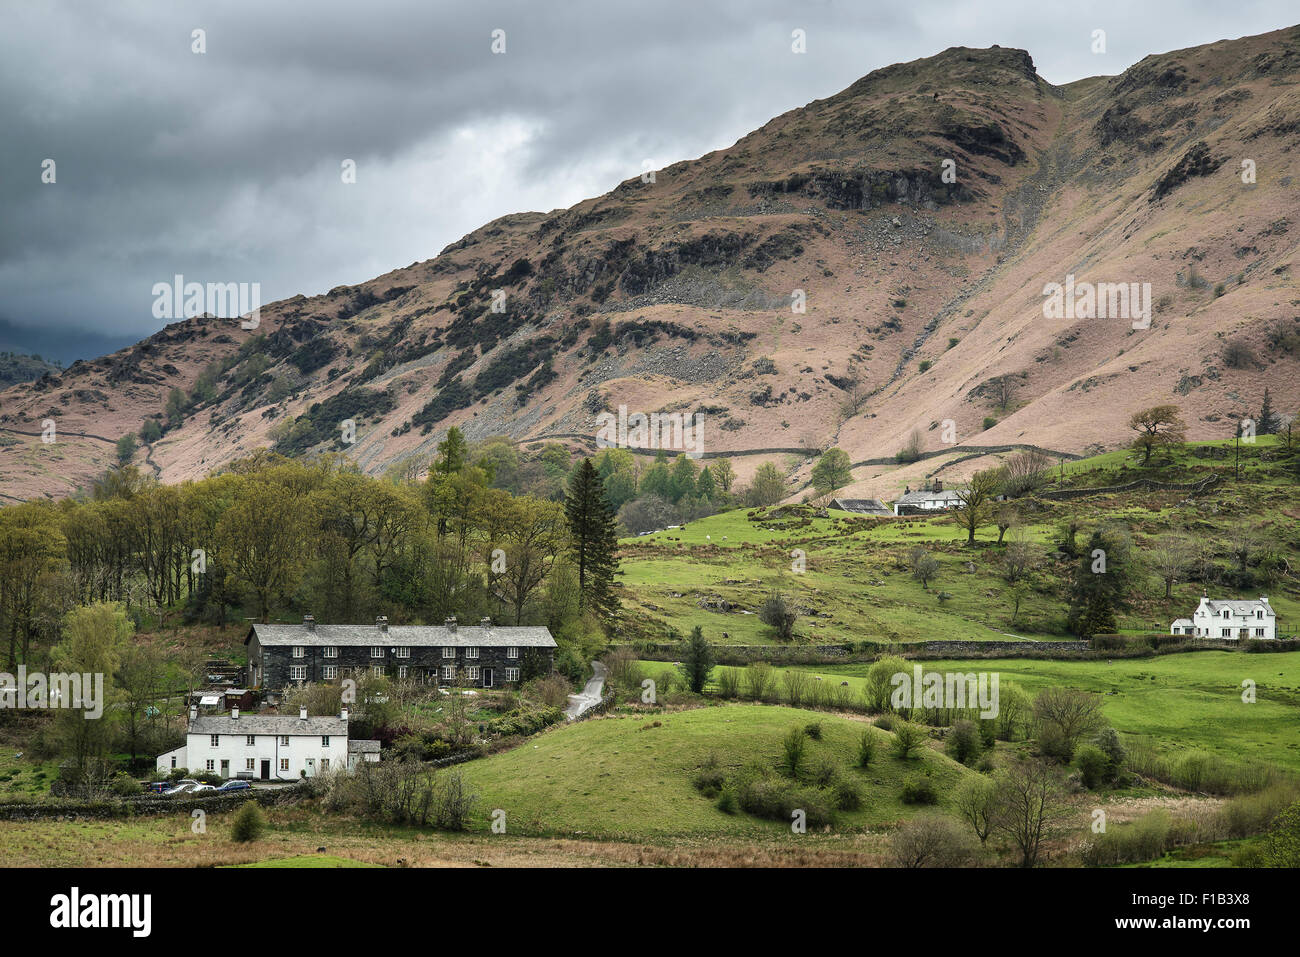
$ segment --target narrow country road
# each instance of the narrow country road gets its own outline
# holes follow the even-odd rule
[[[569,695],[569,705],[565,710],[565,715],[568,720],[575,719],[600,702],[602,696],[606,672],[604,664],[599,661],[592,661],[593,674],[592,678],[588,681],[581,694]]]

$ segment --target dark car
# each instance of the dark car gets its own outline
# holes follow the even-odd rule
[[[144,786],[145,791],[151,793],[162,794],[169,790],[172,786],[170,782],[163,781],[157,782],[146,782]]]
[[[241,780],[229,780],[216,789],[221,792],[229,792],[252,789],[251,783]]]

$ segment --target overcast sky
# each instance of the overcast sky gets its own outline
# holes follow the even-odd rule
[[[1029,49],[1040,74],[1053,83],[1120,71],[1148,54],[1283,28],[1298,19],[1293,0],[1056,3],[805,0],[524,0],[520,2],[413,0],[121,0],[86,2],[0,0],[0,348],[21,348],[71,361],[147,335],[167,322],[154,317],[152,287],[181,273],[188,282],[260,282],[263,302],[361,281],[426,258],[491,219],[507,213],[565,207],[640,173],[647,159],[657,168],[731,144],[775,115],[837,92],[877,67],[937,53],[950,46],[1011,46]],[[1107,53],[1090,52],[1094,29],[1106,30]],[[794,29],[806,31],[806,54],[790,52]],[[342,183],[341,163],[356,161],[356,184]],[[505,31],[505,53],[492,53],[492,32]],[[55,160],[55,183],[42,183],[44,160]],[[196,29],[205,31],[206,53],[192,52]]]

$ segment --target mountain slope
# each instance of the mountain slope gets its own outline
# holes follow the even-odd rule
[[[729,148],[630,181],[568,210],[510,216],[488,224],[430,259],[356,286],[263,306],[260,329],[247,333],[233,320],[198,319],[177,323],[130,349],[0,393],[0,428],[35,433],[53,416],[60,430],[112,438],[166,416],[167,397],[176,387],[196,399],[174,405],[166,434],[137,455],[168,482],[194,477],[268,444],[293,455],[336,446],[345,419],[357,424],[351,455],[370,473],[428,458],[441,434],[454,423],[476,438],[503,433],[521,441],[559,435],[590,449],[601,410],[705,412],[705,449],[721,454],[842,446],[856,462],[889,458],[918,430],[926,450],[1028,443],[1073,454],[1124,442],[1128,414],[1147,405],[1177,403],[1194,439],[1229,436],[1234,420],[1258,411],[1266,384],[1280,410],[1300,406],[1294,147],[1300,144],[1300,28],[1149,57],[1120,75],[1054,87],[1038,77],[1024,50],[962,48],[875,71],[835,96],[783,114]],[[71,438],[49,447],[30,437],[0,450],[0,491],[12,497],[63,493],[86,481],[115,458],[110,442]],[[1149,329],[1135,331],[1127,319],[1045,319],[1043,287],[1073,275],[1078,283],[1149,283],[1155,304]],[[957,452],[907,467],[861,465],[852,492],[886,495],[959,457]],[[735,458],[742,478],[767,457],[790,463],[794,489],[807,479],[807,467],[769,451]],[[1004,404],[995,399],[997,376],[1013,386]],[[962,456],[955,478],[986,463]],[[1242,182],[1242,160],[1253,160],[1256,182]],[[845,414],[855,377],[860,401]]]

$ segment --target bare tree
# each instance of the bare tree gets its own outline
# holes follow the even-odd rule
[[[1057,773],[1047,762],[1031,759],[1015,760],[998,775],[993,802],[994,809],[992,829],[1007,836],[1020,855],[1020,867],[1031,868],[1038,863],[1043,840],[1050,826],[1065,810],[1064,792]]]
[[[1037,448],[1018,452],[1008,458],[1004,464],[1004,483],[1003,492],[1009,496],[1016,497],[1035,491],[1047,482],[1051,467],[1051,459]]]
[[[964,489],[957,490],[958,504],[954,510],[959,524],[968,531],[968,544],[974,544],[976,529],[987,522],[992,503],[999,491],[1002,481],[1001,471],[997,469],[989,469],[975,474]]]
[[[914,578],[922,583],[923,588],[928,590],[928,582],[936,577],[940,567],[937,559],[926,548],[918,546],[912,550],[909,556],[909,564]]]
[[[1165,599],[1170,600],[1172,585],[1181,579],[1186,570],[1192,565],[1194,558],[1193,542],[1184,534],[1176,532],[1170,532],[1157,537],[1150,553],[1152,566],[1160,576],[1165,586]]]
[[[893,861],[897,866],[910,868],[962,866],[970,861],[975,851],[973,839],[951,817],[935,814],[922,814],[900,827],[892,837],[890,844]]]
[[[1009,373],[991,378],[985,384],[987,392],[998,410],[1005,412],[1014,401],[1019,389],[1020,379],[1018,375]]]

